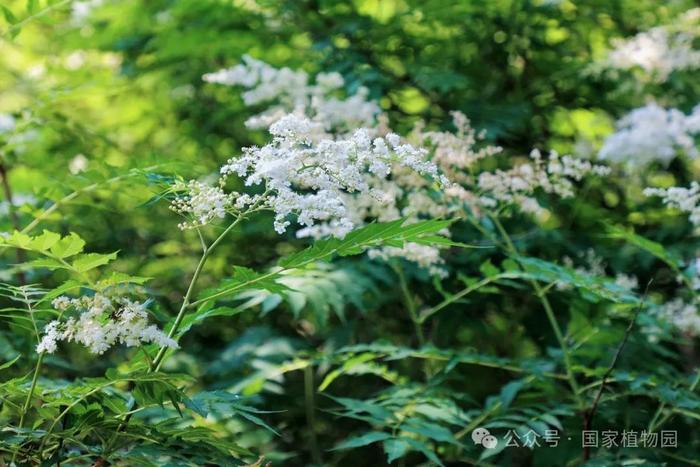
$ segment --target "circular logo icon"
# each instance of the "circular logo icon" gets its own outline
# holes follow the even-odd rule
[[[497,447],[498,441],[496,437],[491,435],[487,435],[483,437],[481,442],[482,446],[488,449],[494,449]]]
[[[478,427],[472,431],[471,436],[472,439],[475,444],[482,444],[483,439],[491,434],[490,433],[487,429],[486,429],[482,427]]]

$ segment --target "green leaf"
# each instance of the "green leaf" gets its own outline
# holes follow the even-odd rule
[[[632,230],[628,230],[618,226],[608,225],[608,234],[611,238],[624,240],[633,245],[651,254],[664,262],[673,268],[678,269],[682,264],[682,260],[675,255],[667,251],[663,245],[636,234]]]
[[[258,426],[262,427],[280,437],[280,434],[260,418],[244,410],[240,410],[236,413],[244,418]]]
[[[537,280],[547,283],[561,283],[569,285],[589,293],[594,297],[601,298],[618,303],[636,304],[640,301],[636,295],[607,278],[580,273],[570,268],[558,265],[541,259],[528,257],[514,257],[523,268],[523,272],[518,274],[525,278]],[[584,294],[584,298],[590,298]]]
[[[112,272],[110,276],[97,282],[96,286],[100,289],[104,289],[105,288],[123,284],[135,284],[140,285],[145,283],[152,278],[139,276],[134,276],[119,272]]]
[[[420,441],[408,438],[405,438],[405,441],[414,449],[419,451],[431,461],[436,465],[440,466],[444,465],[431,449],[424,443]]]
[[[502,406],[502,410],[507,409],[525,383],[525,380],[515,380],[507,384],[501,389],[500,396]]]
[[[9,8],[3,5],[0,5],[0,10],[2,10],[4,16],[7,22],[11,25],[13,25],[19,21],[17,19]]]
[[[78,255],[72,262],[73,268],[79,273],[86,272],[100,266],[107,264],[117,258],[117,252],[107,254],[91,253]]]
[[[366,434],[354,437],[349,438],[338,444],[331,450],[338,450],[349,449],[366,446],[373,443],[380,441],[386,440],[392,438],[390,434],[382,432],[368,432]]]
[[[282,272],[290,269],[301,268],[317,261],[329,261],[335,256],[346,256],[359,254],[370,248],[389,243],[401,245],[405,242],[418,240],[426,236],[434,235],[441,230],[449,226],[452,221],[436,220],[421,221],[410,225],[404,225],[406,219],[400,219],[392,222],[371,224],[350,233],[343,239],[332,238],[315,242],[311,247],[281,259],[278,264],[281,269],[263,274],[257,273],[247,268],[237,267],[233,278],[228,280],[217,288],[205,290],[195,304],[211,299],[232,295],[246,290],[265,289],[276,293],[290,290],[284,286],[276,282]]]
[[[279,276],[278,272],[264,273],[258,273],[248,268],[235,265],[233,277],[224,281],[217,287],[204,290],[198,298],[201,300],[205,300],[213,296],[222,297],[241,292],[245,290],[258,289],[266,290],[273,293],[283,293],[292,289],[276,281]]]
[[[76,234],[71,232],[68,236],[64,237],[50,248],[51,254],[57,258],[62,259],[81,253],[85,245],[85,241]]]
[[[356,366],[372,360],[378,357],[376,354],[370,353],[364,353],[347,360],[340,368],[330,372],[323,380],[318,389],[321,392],[325,390],[334,380],[343,374],[348,372]]]
[[[386,244],[401,246],[406,242],[421,242],[428,238],[434,237],[437,233],[450,225],[453,221],[437,220],[427,220],[405,225],[406,219],[400,219],[395,221],[383,223],[373,223],[352,232],[342,239],[335,238],[317,241],[311,247],[282,259],[278,263],[282,268],[287,269],[302,267],[314,261],[327,261],[336,256],[347,256],[360,254],[369,248],[376,247]]]
[[[0,237],[0,242],[6,245],[18,248],[25,249],[31,249],[32,236],[27,235],[16,231],[6,238]]]
[[[65,282],[58,287],[53,289],[45,294],[38,303],[50,301],[59,296],[64,294],[69,291],[80,288],[84,284],[72,279]]]
[[[27,12],[31,15],[37,12],[39,8],[39,0],[28,0],[27,3]]]
[[[237,307],[223,307],[211,308],[211,302],[207,302],[199,307],[196,311],[185,316],[177,332],[178,337],[184,335],[191,327],[201,323],[208,318],[218,316],[233,316],[242,312],[250,308],[246,303]],[[170,325],[171,327],[174,322],[174,317]]]
[[[486,277],[491,277],[495,276],[500,273],[500,271],[497,267],[492,264],[490,260],[488,260],[481,264],[481,265],[479,269],[482,274]]]
[[[387,455],[387,463],[391,463],[395,460],[400,458],[406,455],[410,450],[410,446],[405,439],[401,438],[397,438],[393,439],[389,439],[383,442],[384,451]]]
[[[413,240],[413,242],[418,244],[434,246],[455,247],[469,249],[478,249],[495,248],[491,246],[471,245],[459,242],[452,241],[451,239],[438,235],[427,235]]]
[[[33,238],[30,243],[31,248],[35,250],[42,251],[47,251],[57,243],[62,238],[59,234],[45,230],[44,230],[42,234],[38,236]]]
[[[28,262],[26,265],[31,268],[46,268],[51,270],[62,269],[70,269],[70,267],[56,259],[47,257],[48,258],[42,258]]]
[[[403,430],[423,435],[438,442],[457,443],[452,432],[445,427],[416,418],[410,417],[401,427]]]
[[[15,363],[18,361],[21,356],[21,353],[11,360],[0,365],[0,370],[2,370],[10,367]]]

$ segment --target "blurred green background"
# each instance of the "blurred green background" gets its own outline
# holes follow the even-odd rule
[[[612,40],[672,22],[696,2],[641,0],[539,0],[448,1],[440,0],[269,1],[265,0],[34,1],[8,0],[0,9],[0,113],[12,114],[17,126],[11,133],[0,133],[0,159],[18,206],[17,225],[26,225],[35,213],[76,190],[86,190],[47,219],[41,226],[66,233],[73,230],[87,240],[90,252],[121,251],[115,269],[153,279],[148,286],[161,316],[173,315],[200,252],[195,232],[179,232],[176,217],[163,202],[149,202],[162,187],[156,173],[194,178],[210,174],[243,147],[267,141],[265,132],[247,130],[243,121],[261,110],[244,106],[238,89],[202,82],[202,74],[237,64],[245,53],[277,66],[342,73],[349,93],[365,85],[389,117],[392,127],[406,132],[420,119],[433,128],[450,128],[449,110],[463,111],[477,129],[486,129],[488,141],[504,147],[505,160],[517,160],[536,147],[593,157],[619,117],[653,97],[661,104],[689,112],[700,100],[700,82],[695,71],[679,71],[663,83],[646,80],[636,71],[600,71],[594,64],[606,56]],[[221,423],[222,436],[230,435],[282,465],[312,465],[320,453],[326,465],[383,465],[386,459],[379,444],[352,451],[325,451],[366,426],[361,421],[334,417],[335,401],[318,394],[314,434],[307,426],[305,382],[319,383],[332,365],[315,367],[314,373],[264,371],[308,354],[330,355],[343,345],[383,341],[398,345],[415,346],[411,324],[405,317],[392,270],[382,263],[358,259],[339,262],[301,280],[303,293],[297,303],[269,303],[233,318],[215,319],[189,333],[169,367],[196,375],[202,388],[235,390],[251,397],[262,408],[283,411],[263,416],[279,436],[235,418]],[[677,159],[668,167],[653,167],[633,177],[618,171],[607,180],[587,183],[577,199],[549,201],[550,217],[535,223],[515,215],[507,224],[529,255],[557,261],[566,255],[577,259],[591,246],[608,262],[608,272],[634,273],[642,284],[655,277],[654,297],[670,296],[678,286],[672,272],[663,270],[655,258],[606,237],[602,221],[634,226],[638,233],[668,245],[681,257],[693,256],[699,245],[682,219],[670,215],[640,194],[645,185],[685,185],[699,176],[699,164]],[[446,313],[428,332],[435,346],[511,358],[549,358],[555,342],[537,301],[525,287],[506,294],[486,294]],[[306,244],[302,240],[276,235],[263,215],[234,234],[212,260],[201,284],[204,288],[229,274],[234,264],[263,270],[281,255]],[[552,300],[572,331],[597,330],[578,355],[582,363],[604,365],[625,324],[612,326],[608,305],[561,293]],[[480,406],[487,397],[499,393],[514,375],[502,371],[463,364],[430,387],[466,411]],[[399,360],[386,368],[333,383],[331,394],[362,399],[376,394],[390,382],[417,389],[420,374],[409,360]],[[693,365],[680,359],[677,347],[654,349],[634,340],[623,365],[628,370],[662,374],[671,381]],[[104,374],[105,369],[124,360],[127,350],[98,359],[86,358],[76,349],[50,360],[49,375],[70,380],[79,376]],[[500,465],[560,465],[578,455],[579,447],[565,446],[556,450],[512,450],[503,454]],[[607,408],[601,417],[616,426],[649,418],[656,406],[634,397]],[[459,251],[448,254],[448,266],[454,274],[441,286],[455,290],[456,274],[479,276],[479,266],[492,252]],[[421,304],[437,303],[441,298],[427,274],[406,264],[408,279]],[[32,351],[23,338],[6,327],[0,337],[0,358]],[[449,446],[437,449],[449,465],[466,465],[474,452],[463,455]],[[12,281],[15,254],[5,251],[0,259],[0,281]],[[58,285],[63,277],[40,270],[27,271],[29,282]],[[557,388],[539,382],[533,389],[532,399],[557,401]],[[686,455],[697,458],[698,437],[685,421]],[[479,242],[480,234],[463,226],[455,231],[459,241]],[[15,229],[4,195],[0,231]],[[426,460],[417,452],[404,457],[402,465],[416,465]],[[569,428],[579,426],[576,418],[560,414]]]

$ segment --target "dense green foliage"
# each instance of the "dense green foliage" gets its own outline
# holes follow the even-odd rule
[[[689,113],[700,100],[697,70],[677,70],[665,81],[645,80],[637,70],[598,70],[614,39],[672,22],[694,5],[691,1],[615,0],[611,1],[263,0],[120,0],[97,2],[86,18],[76,14],[87,1],[11,0],[0,7],[0,113],[11,115],[15,123],[0,139],[0,325],[0,463],[23,465],[462,465],[698,465],[700,406],[697,337],[675,330],[650,310],[679,297],[695,299],[698,230],[681,214],[642,194],[645,187],[686,186],[700,174],[698,162],[684,156],[631,173],[615,166],[608,176],[577,179],[573,198],[536,192],[544,213],[534,217],[506,205],[480,216],[370,223],[341,239],[308,240],[274,232],[270,213],[252,213],[230,231],[224,221],[196,230],[178,230],[179,217],[168,208],[180,180],[209,177],[244,147],[266,144],[270,136],[243,123],[265,106],[246,106],[239,89],[204,82],[201,75],[237,64],[246,53],[278,67],[342,74],[347,94],[365,85],[397,133],[407,134],[418,120],[435,130],[453,130],[449,111],[461,110],[504,154],[481,161],[485,171],[524,160],[532,148],[594,156],[621,116],[651,100]],[[119,346],[97,356],[75,343],[61,345],[55,354],[36,353],[43,327],[58,314],[51,303],[54,298],[115,291],[148,300],[149,320],[179,338],[179,349]],[[678,447],[614,447],[581,448],[582,430],[677,431]],[[369,258],[366,249],[407,244],[441,245],[446,276],[433,275],[408,260]],[[475,446],[469,434],[479,426],[499,435],[537,433],[541,447]],[[618,273],[636,277],[640,285],[633,291],[614,282]],[[590,250],[606,264],[587,273]],[[556,431],[559,445],[548,446],[543,435]],[[437,235],[449,226],[451,239]]]

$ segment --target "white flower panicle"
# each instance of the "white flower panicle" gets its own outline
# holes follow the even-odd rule
[[[341,238],[356,226],[348,208],[349,195],[357,194],[370,196],[378,200],[384,199],[386,194],[375,180],[386,179],[397,166],[437,180],[445,184],[449,183],[439,172],[437,167],[425,158],[425,151],[402,142],[397,135],[390,134],[385,137],[373,137],[372,132],[364,129],[357,130],[350,136],[333,138],[320,132],[317,124],[303,117],[289,114],[271,126],[272,142],[260,148],[254,147],[244,149],[242,156],[230,159],[220,170],[223,177],[235,174],[242,178],[247,186],[264,184],[266,191],[264,206],[275,213],[274,228],[279,233],[283,233],[290,224],[289,217],[295,215],[298,223],[308,229],[301,231],[299,235],[330,234]]]
[[[638,34],[630,38],[613,40],[612,44],[614,48],[609,54],[603,66],[615,69],[627,70],[636,68],[640,69],[650,78],[658,82],[665,82],[673,71],[700,68],[700,51],[693,49],[693,41],[696,35],[690,31],[674,30],[667,26],[659,26]]]
[[[178,224],[181,229],[195,228],[202,225],[206,225],[217,218],[224,218],[226,214],[234,205],[236,193],[226,194],[221,187],[207,185],[199,181],[191,180],[186,187],[187,194],[177,198],[171,203],[171,209],[191,220]]]
[[[667,189],[657,188],[646,188],[643,193],[647,196],[659,196],[666,205],[677,209],[683,212],[689,213],[689,219],[692,224],[697,226],[700,225],[700,183],[696,182],[692,182],[688,188],[680,187],[672,187]]]
[[[691,157],[696,157],[698,152],[695,146],[694,136],[700,133],[700,106],[696,107],[691,114],[687,116],[677,109],[665,109],[654,103],[650,103],[645,106],[634,110],[617,122],[617,131],[607,138],[598,155],[600,159],[627,165],[631,169],[637,169],[644,168],[656,161],[667,166],[677,155],[681,150]]]
[[[622,273],[618,273],[615,277],[615,284],[624,289],[629,290],[636,290],[639,286],[639,282],[637,277],[635,276]]]
[[[690,337],[696,337],[700,336],[700,316],[696,305],[692,303],[686,303],[683,299],[677,298],[660,306],[655,310],[654,314],[667,322],[674,328],[683,334]]]
[[[465,169],[471,168],[480,160],[501,153],[502,147],[481,144],[485,138],[485,132],[477,132],[471,127],[469,119],[462,112],[451,112],[456,132],[449,132],[423,131],[423,124],[419,123],[412,132],[422,144],[432,147],[433,151],[432,160],[448,175],[451,180],[456,181],[461,177],[467,176]]]
[[[343,237],[353,229],[375,220],[385,222],[405,217],[409,223],[425,218],[456,216],[494,206],[502,202],[517,203],[527,212],[539,212],[541,208],[533,196],[537,188],[564,196],[571,196],[574,182],[589,173],[606,174],[608,169],[568,156],[560,157],[554,152],[546,162],[534,151],[533,162],[509,170],[475,176],[478,162],[501,152],[501,147],[484,144],[485,134],[474,131],[464,113],[452,112],[455,132],[426,131],[420,123],[405,140],[390,131],[381,117],[378,104],[367,100],[367,92],[363,89],[343,100],[337,97],[345,82],[338,73],[318,74],[313,85],[307,73],[286,68],[278,69],[246,56],[242,64],[204,76],[204,81],[244,87],[243,99],[247,106],[270,102],[271,108],[246,122],[251,126],[268,128],[273,140],[265,146],[245,148],[241,156],[230,159],[220,170],[222,188],[228,176],[237,175],[249,186],[264,185],[265,195],[258,195],[258,208],[274,211],[274,228],[279,233],[285,232],[295,217],[301,228],[296,231],[298,237]],[[400,256],[437,272],[442,261],[439,248],[420,245],[407,245],[402,248],[384,248],[373,251],[371,256],[385,258]],[[195,209],[189,198],[184,198],[177,211],[192,214]],[[200,210],[206,213],[222,212],[208,207],[215,203],[208,199]],[[212,214],[203,216],[204,223],[216,217]],[[355,130],[360,125],[372,128]]]
[[[378,258],[384,260],[388,260],[392,258],[401,258],[415,263],[432,274],[441,277],[447,277],[447,271],[439,266],[445,263],[444,259],[440,256],[440,249],[431,246],[418,244],[412,242],[408,242],[402,247],[385,247],[377,249],[370,249],[367,255],[371,258]]]
[[[606,261],[596,253],[594,249],[588,248],[582,256],[583,265],[575,266],[572,258],[565,256],[562,261],[563,265],[573,270],[578,274],[586,276],[599,277],[603,277],[607,276],[606,269]],[[639,284],[636,276],[630,275],[623,273],[617,273],[614,277],[615,284],[624,289],[631,291],[638,288]],[[567,290],[571,289],[571,285],[564,282],[558,282],[556,286],[560,290]]]
[[[608,167],[593,164],[587,160],[577,159],[567,155],[559,156],[555,151],[551,151],[547,160],[543,159],[540,152],[536,149],[530,153],[530,162],[524,163],[505,171],[485,172],[481,173],[478,178],[478,187],[483,193],[480,200],[485,207],[494,206],[499,203],[512,203],[518,205],[526,213],[537,214],[542,210],[533,195],[538,189],[565,198],[573,196],[573,181],[578,181],[588,174],[607,175],[611,171]]]
[[[123,344],[129,347],[138,346],[145,343],[152,343],[176,349],[179,345],[154,325],[149,325],[146,304],[132,301],[124,298],[114,300],[100,294],[85,296],[78,298],[58,297],[51,303],[62,315],[70,310],[78,312],[78,317],[70,317],[65,320],[54,320],[45,326],[43,335],[36,349],[37,353],[55,353],[59,341],[75,342],[84,345],[92,354],[102,354],[116,344]]]
[[[244,103],[249,106],[275,102],[266,111],[249,119],[246,123],[250,128],[266,128],[290,113],[302,114],[323,125],[325,129],[340,128],[345,130],[372,125],[380,111],[378,104],[368,99],[369,91],[362,86],[353,94],[344,99],[337,96],[345,84],[343,77],[335,72],[318,74],[315,79],[315,84],[311,84],[309,75],[305,71],[286,68],[275,68],[264,62],[245,55],[242,63],[230,68],[203,75],[204,81],[232,86],[240,86],[247,89],[242,95]]]

